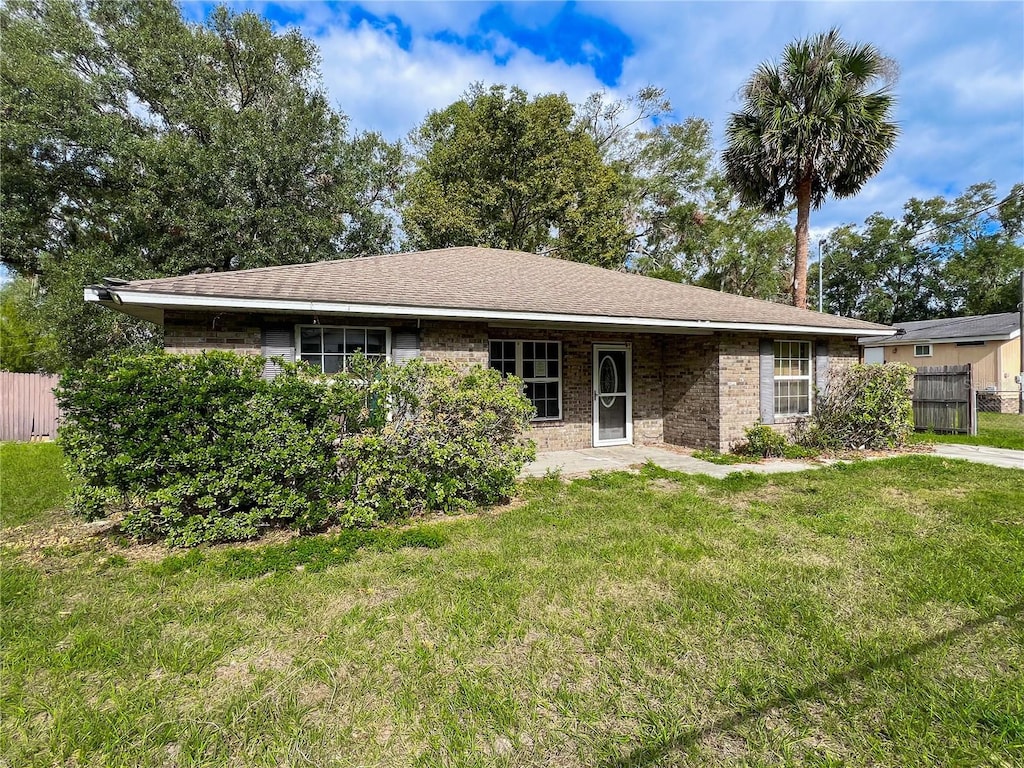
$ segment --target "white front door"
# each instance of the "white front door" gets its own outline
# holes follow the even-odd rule
[[[595,344],[593,362],[593,445],[598,446],[632,444],[631,350],[627,345]]]

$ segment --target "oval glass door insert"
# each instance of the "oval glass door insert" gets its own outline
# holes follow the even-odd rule
[[[613,358],[609,355],[604,357],[601,362],[599,376],[601,401],[605,408],[609,408],[613,406],[615,402],[615,394],[617,390],[618,376],[617,366]]]

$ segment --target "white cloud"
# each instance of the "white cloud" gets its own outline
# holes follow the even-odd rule
[[[719,147],[727,115],[738,107],[737,91],[758,63],[778,57],[787,42],[837,25],[848,39],[872,43],[901,64],[896,117],[904,133],[885,168],[853,199],[829,202],[811,218],[815,228],[828,229],[845,222],[859,222],[876,210],[898,217],[907,198],[958,193],[974,182],[994,179],[1002,192],[1024,177],[1024,7],[1020,3],[864,2],[768,3],[655,3],[603,2],[577,4],[576,13],[600,17],[624,31],[635,52],[624,60],[622,75],[611,95],[632,93],[648,83],[665,87],[680,118],[695,114],[711,121]],[[317,3],[291,4],[290,11],[301,15],[300,27],[321,46],[325,84],[337,106],[349,115],[355,128],[379,130],[391,139],[404,137],[429,111],[449,105],[474,81],[514,83],[533,93],[564,91],[575,101],[603,87],[589,66],[546,61],[497,34],[489,36],[492,53],[470,51],[465,45],[437,40],[439,32],[458,38],[477,32],[477,21],[492,4],[447,2],[413,3],[390,0],[363,5],[378,18],[396,16],[412,33],[409,50],[403,50],[389,34],[368,24],[350,28],[351,11]],[[539,29],[563,8],[557,4],[506,4],[502,12],[528,28]],[[494,54],[508,61],[497,65]]]
[[[571,100],[581,100],[602,86],[588,66],[548,62],[502,39],[497,48],[506,50],[509,57],[505,65],[497,65],[491,53],[473,52],[435,40],[422,37],[414,38],[410,50],[403,50],[392,37],[381,30],[364,23],[353,29],[333,25],[314,37],[321,50],[325,85],[338,106],[352,118],[355,128],[379,130],[390,139],[401,138],[433,109],[443,108],[455,100],[475,81],[516,84],[531,93],[566,92]]]
[[[913,196],[955,195],[977,181],[995,180],[1003,193],[1024,176],[1024,5],[1007,3],[712,3],[668,4],[599,3],[586,6],[588,11],[612,20],[630,35],[637,51],[624,66],[623,84],[627,91],[647,82],[665,85],[679,115],[697,114],[712,121],[718,145],[722,146],[727,115],[738,107],[737,91],[756,66],[779,55],[789,41],[838,25],[846,39],[872,43],[899,63],[903,72],[895,88],[898,99],[896,117],[903,131],[900,141],[880,174],[868,182],[856,198],[829,201],[811,216],[813,225],[823,231],[846,222],[861,222],[875,210],[899,217],[904,202]]]

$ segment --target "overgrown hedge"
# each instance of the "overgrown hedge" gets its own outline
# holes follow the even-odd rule
[[[831,373],[828,385],[817,399],[814,413],[799,439],[802,443],[828,449],[894,448],[904,445],[914,428],[912,403],[914,368],[906,364],[892,363],[867,365],[859,364]]]
[[[307,531],[332,524],[367,525],[430,510],[449,511],[508,498],[521,466],[533,456],[533,445],[522,438],[533,410],[516,379],[503,379],[497,371],[478,368],[463,373],[448,365],[414,361],[400,367],[357,358],[349,375],[326,377],[301,364],[289,366],[271,382],[261,378],[263,359],[222,352],[185,355],[154,353],[97,358],[64,374],[57,396],[64,418],[58,437],[74,474],[81,480],[73,500],[75,511],[93,520],[123,510],[123,529],[138,539],[164,538],[175,546],[253,538],[269,526],[291,525]]]

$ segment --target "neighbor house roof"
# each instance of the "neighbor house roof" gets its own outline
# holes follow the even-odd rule
[[[1020,320],[1019,313],[1006,313],[908,322],[897,324],[897,335],[864,337],[859,340],[862,345],[867,346],[898,345],[922,342],[940,343],[945,342],[1011,339],[1017,337],[1020,332]]]
[[[852,335],[889,330],[884,326],[633,274],[619,272],[536,254],[479,247],[458,247],[444,249],[290,265],[231,272],[206,273],[86,288],[86,298],[141,316],[154,309],[197,308],[383,316],[427,317],[639,327],[771,330],[800,328],[809,333],[840,333]]]

